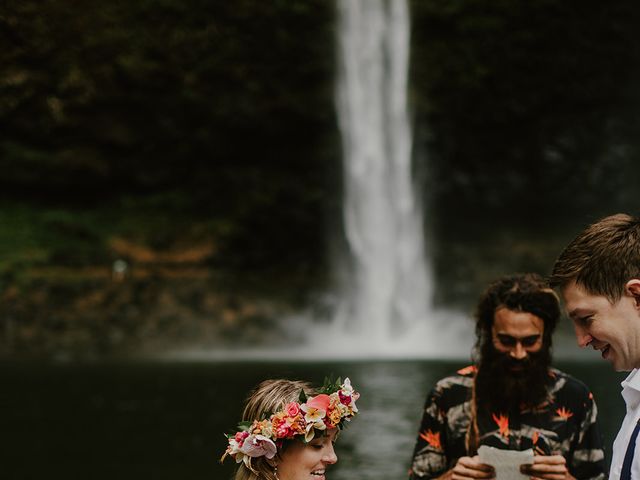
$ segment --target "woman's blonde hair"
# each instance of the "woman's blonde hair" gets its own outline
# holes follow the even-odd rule
[[[243,421],[261,420],[275,412],[284,409],[287,404],[298,400],[302,389],[308,397],[317,394],[309,382],[281,379],[272,379],[261,382],[251,393],[247,399],[242,418]],[[251,469],[247,468],[243,463],[239,464],[234,480],[278,480],[273,463],[264,457],[251,458]],[[280,447],[277,455],[281,453]]]

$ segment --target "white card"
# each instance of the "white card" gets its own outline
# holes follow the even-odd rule
[[[524,451],[504,450],[483,445],[478,448],[478,454],[481,462],[493,466],[496,473],[496,480],[520,480],[527,479],[530,477],[520,472],[521,465],[533,463],[534,454],[532,448]]]

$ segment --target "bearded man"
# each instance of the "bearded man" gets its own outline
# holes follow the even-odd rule
[[[597,408],[592,395],[583,383],[567,374],[551,367],[552,334],[560,315],[558,298],[541,276],[534,274],[519,274],[503,277],[491,284],[479,300],[476,313],[476,341],[474,364],[438,382],[427,398],[410,471],[410,479],[427,479],[458,480],[495,478],[495,471],[491,466],[481,463],[477,454],[478,448],[483,445],[509,450],[534,450],[534,464],[522,466],[521,471],[532,478],[550,480],[603,479],[605,467],[601,436],[596,422]]]

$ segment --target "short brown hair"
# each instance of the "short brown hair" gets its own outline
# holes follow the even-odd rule
[[[592,295],[603,295],[613,303],[619,300],[623,293],[625,284],[632,278],[640,278],[640,219],[626,214],[616,214],[602,219],[590,225],[567,246],[555,262],[550,279],[550,284],[561,289],[573,281]]]

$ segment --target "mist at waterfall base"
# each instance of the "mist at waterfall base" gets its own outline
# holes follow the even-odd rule
[[[14,480],[41,478],[72,480],[79,479],[162,480],[231,479],[235,463],[228,460],[222,466],[218,461],[226,446],[225,433],[232,432],[241,416],[242,401],[255,385],[266,378],[300,378],[321,384],[325,375],[348,376],[362,395],[358,403],[360,413],[341,434],[336,446],[339,462],[328,469],[327,478],[334,480],[362,479],[373,480],[398,480],[406,478],[425,397],[438,379],[457,370],[463,362],[431,361],[271,362],[263,360],[226,363],[217,362],[62,364],[0,364],[0,403],[9,415],[3,415],[3,478]],[[586,382],[592,390],[598,405],[600,423],[605,442],[605,458],[610,461],[612,442],[624,412],[624,405],[618,393],[623,375],[614,373],[605,361],[595,363],[555,362],[558,367]]]

